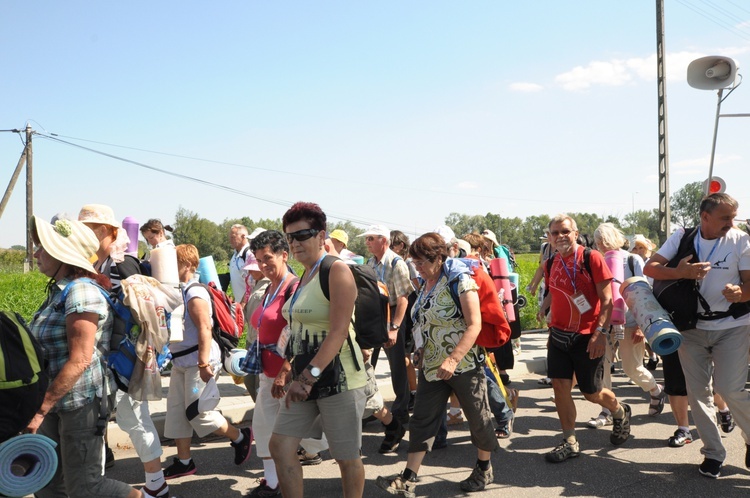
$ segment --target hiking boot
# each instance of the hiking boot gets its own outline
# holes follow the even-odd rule
[[[404,480],[402,473],[394,475],[385,477],[381,476],[377,477],[376,481],[376,485],[390,494],[395,495],[400,495],[409,498],[415,498],[416,480]]]
[[[693,439],[691,433],[679,428],[675,431],[673,436],[669,438],[668,443],[668,447],[681,447],[685,445],[693,442]]]
[[[251,453],[253,438],[252,428],[243,428],[239,431],[245,436],[240,443],[231,442],[230,445],[234,448],[235,454],[234,462],[236,465],[240,465],[247,461]]]
[[[580,453],[578,440],[572,444],[563,439],[563,442],[545,455],[545,459],[549,462],[554,463],[559,463],[571,458],[578,457]]]
[[[719,420],[721,428],[724,433],[729,433],[733,431],[736,426],[735,422],[731,413],[731,411],[727,411],[726,413],[719,411]]]
[[[280,485],[275,488],[270,488],[267,484],[266,479],[261,479],[260,485],[249,492],[245,496],[245,498],[266,498],[281,497],[282,495],[280,489]]]
[[[399,444],[406,432],[406,428],[396,419],[392,419],[397,422],[397,426],[394,430],[385,429],[385,437],[378,451],[382,454],[392,452],[397,450]]]
[[[183,464],[178,457],[173,457],[173,463],[163,470],[165,480],[196,474],[197,469],[192,458],[191,459],[188,465]]]
[[[621,404],[624,410],[624,415],[622,419],[613,418],[613,429],[610,438],[610,442],[614,445],[620,445],[627,441],[630,435],[630,426],[631,410],[630,406],[622,402]]]
[[[312,454],[307,452],[301,447],[297,452],[298,460],[299,458],[300,465],[305,466],[317,465],[323,462],[322,458],[319,453]]]
[[[601,412],[597,417],[592,417],[586,424],[587,428],[592,428],[594,429],[610,425],[613,423],[612,417],[609,413],[605,412]]]
[[[714,459],[705,458],[703,462],[699,467],[699,473],[704,476],[715,479],[719,477],[721,473],[722,462]]]
[[[650,399],[648,415],[651,416],[657,416],[662,413],[665,405],[665,401],[667,396],[664,391],[662,386],[658,386],[662,389],[661,390],[660,394],[656,396],[650,396]]]
[[[462,491],[471,492],[475,492],[484,490],[487,484],[491,484],[494,479],[493,471],[491,465],[486,472],[480,469],[477,464],[468,478],[460,482],[460,487]]]

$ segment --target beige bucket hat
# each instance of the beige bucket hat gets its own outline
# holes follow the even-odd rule
[[[36,233],[41,245],[49,255],[63,263],[96,273],[95,269],[91,262],[92,258],[96,261],[96,253],[99,247],[99,242],[94,232],[81,222],[73,220],[59,219],[53,224],[32,215],[30,224],[32,232]]]

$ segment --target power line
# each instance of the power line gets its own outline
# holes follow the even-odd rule
[[[688,8],[706,19],[728,31],[746,40],[750,40],[750,36],[738,29],[730,23],[721,19],[714,14],[700,7],[691,4],[684,0],[677,0],[677,2]]]

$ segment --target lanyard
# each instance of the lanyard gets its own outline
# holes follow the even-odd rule
[[[572,276],[565,263],[561,254],[560,257],[561,264],[565,272],[570,279],[573,287],[574,295],[576,292],[576,280],[575,280],[577,268],[576,262],[577,256],[577,249],[573,256],[573,263],[572,265],[573,269]]]
[[[700,234],[696,234],[694,242],[695,249],[698,262],[702,262],[700,255],[700,241],[699,243]],[[715,251],[720,240],[721,239],[717,238],[713,245],[713,246],[707,258],[706,257],[706,262],[710,262],[712,256]]]
[[[262,305],[262,309],[258,320],[256,330],[260,331],[263,315],[267,307],[272,303],[273,303],[279,292],[284,286],[286,280],[290,273],[286,273],[283,278],[278,287],[272,295],[266,294],[265,299]]]
[[[309,283],[309,280],[303,284],[300,280],[300,285],[298,286],[290,300],[289,312],[289,326],[291,330],[293,315],[293,308],[295,303],[302,288]],[[326,256],[325,253],[315,264],[311,269],[309,273],[311,275],[310,279]]]
[[[421,309],[421,304],[423,300],[426,302],[434,291],[443,275],[442,271],[441,269],[441,274],[433,287],[432,287],[425,297],[424,294],[424,286],[423,286],[415,303],[412,309],[412,321],[414,322],[418,321],[416,319],[417,315]]]

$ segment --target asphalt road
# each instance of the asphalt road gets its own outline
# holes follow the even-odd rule
[[[595,430],[585,428],[583,423],[599,412],[598,407],[586,402],[578,392],[574,391],[578,413],[578,435],[582,452],[581,457],[558,464],[544,462],[543,454],[557,444],[561,436],[550,388],[537,384],[540,375],[526,372],[519,376],[512,376],[514,386],[522,391],[512,438],[500,441],[501,449],[491,458],[496,481],[478,496],[538,497],[543,496],[644,496],[746,496],[750,490],[750,471],[744,467],[745,447],[738,428],[723,439],[729,453],[721,477],[715,480],[701,476],[697,469],[702,459],[700,452],[701,444],[694,429],[695,443],[677,449],[666,447],[666,440],[676,430],[668,404],[660,416],[648,417],[647,395],[620,374],[613,375],[615,393],[633,408],[631,440],[616,448],[609,443],[609,428]],[[254,456],[241,468],[233,464],[233,452],[226,441],[204,439],[194,443],[193,456],[198,468],[196,475],[170,481],[173,494],[180,497],[240,497],[255,486],[262,475],[262,461]],[[477,456],[465,424],[450,431],[448,448],[428,454],[419,475],[418,496],[435,497],[464,496],[457,483],[469,475]],[[407,441],[401,443],[397,454],[379,455],[377,451],[383,436],[379,423],[370,423],[364,428],[363,451],[366,473],[365,497],[389,496],[374,485],[377,476],[394,474],[404,469]],[[338,466],[327,456],[321,465],[304,467],[305,496],[318,497],[342,496]],[[108,476],[140,486],[143,479],[142,467],[133,450],[121,442],[116,449],[117,464],[106,472]],[[176,451],[173,445],[165,447],[164,459],[169,461]]]

